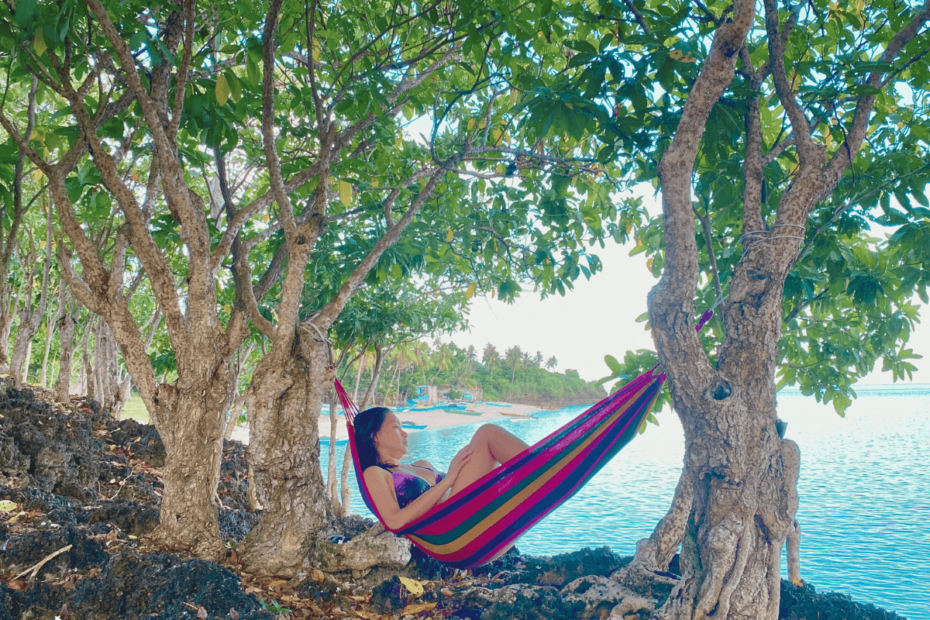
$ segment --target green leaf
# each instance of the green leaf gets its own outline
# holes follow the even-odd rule
[[[230,92],[230,88],[224,73],[217,77],[215,88],[215,94],[217,102],[221,107],[226,104],[229,98]]]
[[[242,86],[241,81],[230,69],[226,69],[223,75],[225,76],[227,84],[234,101],[238,102],[242,96]]]
[[[15,15],[17,24],[21,27],[25,28],[31,23],[36,13],[36,9],[35,0],[16,0],[15,7]]]

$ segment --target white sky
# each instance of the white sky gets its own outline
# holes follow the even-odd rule
[[[559,360],[557,370],[576,369],[585,380],[595,380],[610,374],[602,358],[608,353],[620,359],[627,350],[654,348],[650,333],[644,330],[644,323],[636,323],[634,319],[646,311],[646,296],[657,281],[647,269],[644,254],[628,256],[632,246],[608,245],[604,250],[592,249],[603,260],[603,270],[587,281],[582,277],[565,297],[554,296],[540,301],[538,294],[527,291],[511,305],[495,299],[476,298],[472,300],[470,319],[471,329],[442,338],[464,348],[473,344],[480,354],[486,343],[492,342],[501,353],[516,344],[529,353],[540,351],[547,357],[554,355]],[[925,310],[923,323],[918,326],[908,346],[925,358],[912,361],[919,369],[914,374],[914,383],[930,383],[930,313]],[[882,373],[880,361],[876,370],[859,384],[892,383],[891,373]],[[646,204],[654,200],[650,191]]]

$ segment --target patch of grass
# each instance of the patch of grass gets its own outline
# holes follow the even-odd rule
[[[136,395],[123,407],[121,414],[122,419],[130,418],[134,419],[141,423],[147,424],[150,423],[150,416],[141,398]]]

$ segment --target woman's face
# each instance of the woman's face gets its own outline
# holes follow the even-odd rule
[[[384,420],[383,424],[375,435],[375,447],[382,462],[387,462],[399,460],[407,453],[407,434],[401,426],[400,421],[394,413],[387,413]]]

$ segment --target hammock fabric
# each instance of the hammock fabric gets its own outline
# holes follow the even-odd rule
[[[535,524],[570,498],[634,437],[659,394],[666,377],[654,369],[638,377],[545,438],[400,529],[385,528],[407,538],[428,555],[452,567],[466,569],[477,567],[495,559]],[[366,505],[384,523],[364,483],[355,440],[353,420],[358,411],[337,379],[336,391],[345,411],[351,449],[359,488]],[[701,329],[712,314],[709,310],[702,316],[697,329]]]

